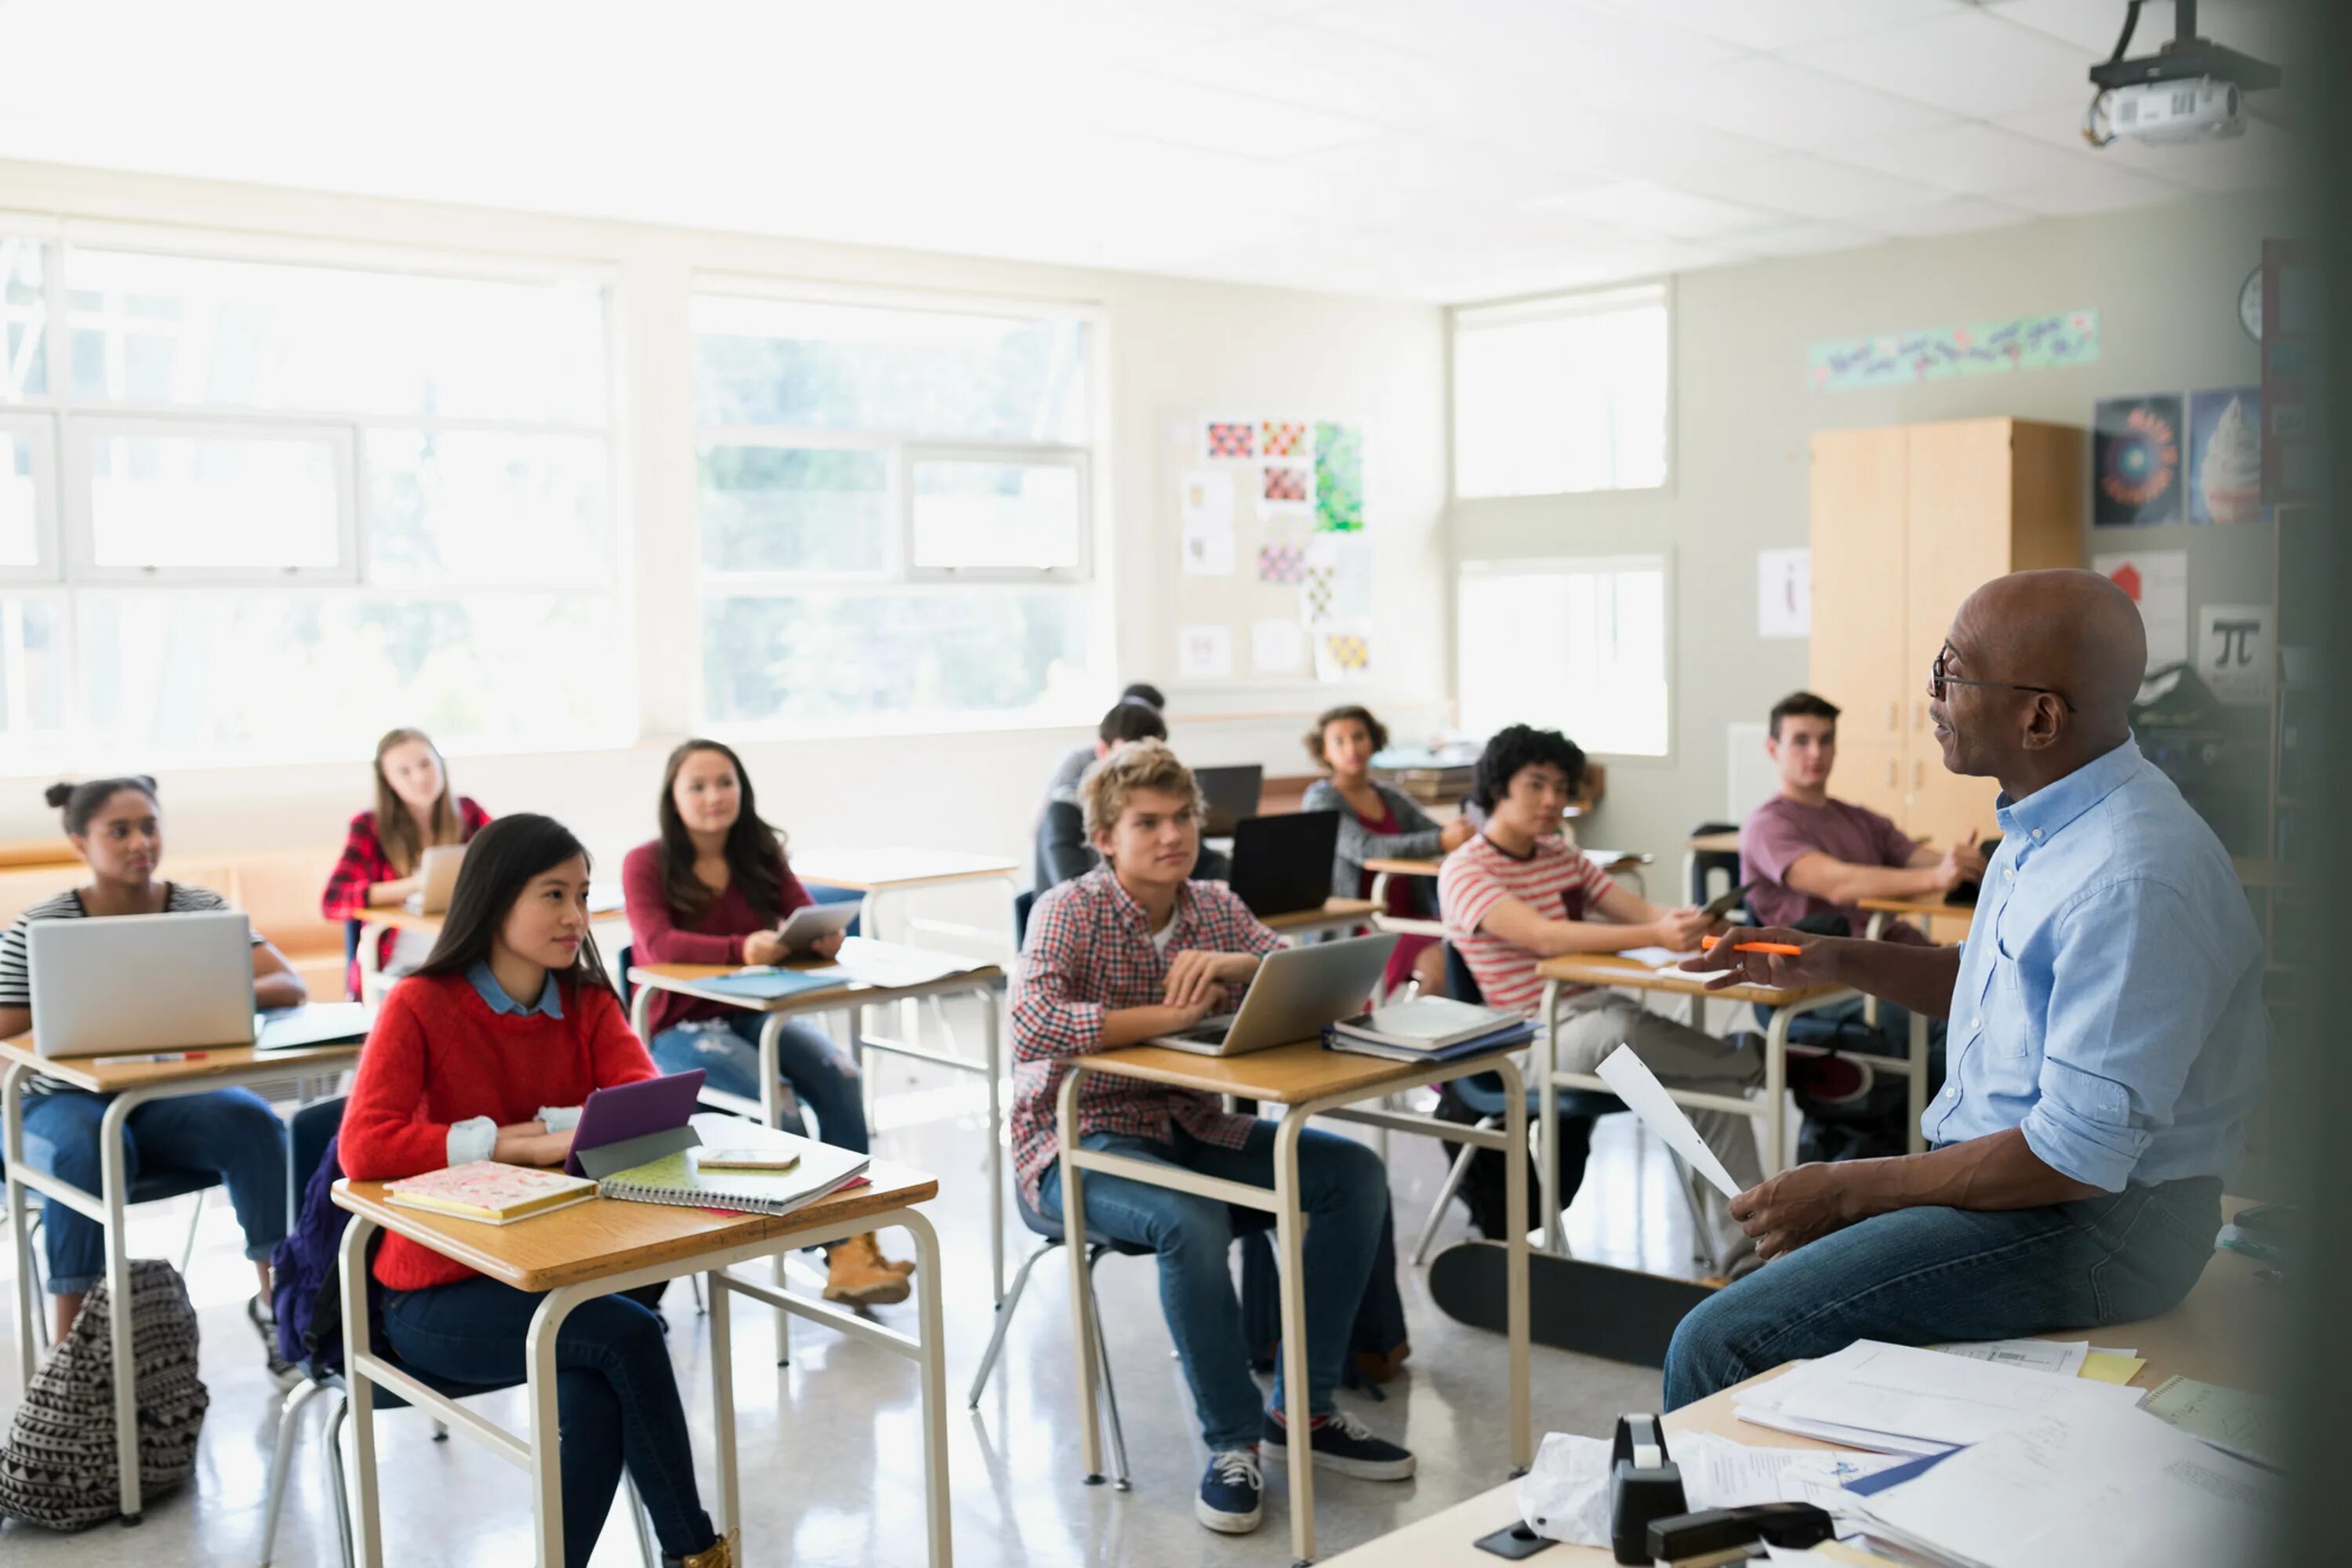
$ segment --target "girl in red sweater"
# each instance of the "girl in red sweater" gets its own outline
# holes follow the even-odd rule
[[[758,816],[751,782],[732,749],[712,740],[688,740],[668,758],[657,810],[661,837],[631,851],[624,862],[625,904],[638,962],[772,965],[787,956],[775,929],[792,911],[814,900],[788,867],[780,834]],[[754,1100],[761,1096],[759,1035],[766,1018],[760,1013],[663,992],[651,1004],[647,1042],[663,1072],[704,1069],[707,1087]],[[858,1069],[822,1032],[800,1023],[785,1023],[778,1041],[779,1072],[798,1103],[815,1113],[822,1142],[864,1153],[869,1147]],[[885,1258],[869,1231],[828,1248],[827,1299],[867,1306],[904,1301],[913,1265]],[[815,944],[816,956],[833,959],[843,940],[836,934]],[[805,1135],[805,1125],[793,1116],[786,1125]]]
[[[362,1057],[341,1130],[341,1164],[352,1180],[390,1180],[478,1160],[553,1166],[566,1158],[581,1108],[592,1089],[655,1077],[654,1066],[628,1026],[588,932],[589,858],[576,837],[549,817],[520,814],[486,826],[467,853],[441,936],[425,964],[389,993]],[[625,1463],[649,1513],[667,1563],[726,1568],[740,1561],[734,1539],[719,1540],[698,1500],[688,1433],[658,1318],[637,1300],[612,1295],[584,1304],[565,1321],[556,1341],[566,1564],[587,1564]],[[478,1384],[520,1382],[525,1374],[525,1337],[540,1295],[512,1289],[398,1235],[385,1235],[373,1266],[391,1347],[407,1363],[439,1377]]]

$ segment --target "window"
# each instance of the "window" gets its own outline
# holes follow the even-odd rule
[[[1670,408],[1668,306],[1664,284],[1499,306],[1459,309],[1454,312],[1454,494],[1463,499],[1661,487],[1666,481]]]
[[[352,755],[394,723],[417,723],[458,750],[627,739],[635,718],[613,698],[612,650],[626,648],[612,504],[604,285],[593,277],[551,272],[499,277],[187,254],[0,235],[0,728],[16,757],[150,764]]]
[[[693,302],[704,654],[703,714],[715,724],[881,729],[1027,715],[1062,719],[1087,695],[1096,591],[1092,579],[1093,331],[1077,310],[1016,312],[711,294]]]
[[[1472,734],[1489,734],[1516,721],[1560,730],[1590,753],[1664,757],[1669,751],[1670,693],[1667,675],[1666,563],[1662,556],[1604,559],[1465,563],[1457,579],[1458,673],[1462,726]]]

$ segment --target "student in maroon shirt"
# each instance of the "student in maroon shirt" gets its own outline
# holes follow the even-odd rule
[[[793,910],[814,901],[787,864],[781,835],[758,816],[751,783],[733,750],[716,741],[688,740],[670,753],[658,805],[660,837],[632,850],[624,860],[624,892],[635,954],[640,962],[754,965],[777,963],[786,955],[777,929]],[[759,1035],[766,1018],[759,1012],[666,993],[653,1000],[648,1024],[650,1054],[665,1073],[701,1068],[708,1088],[755,1100],[761,1096]],[[870,1148],[857,1067],[815,1027],[787,1022],[779,1037],[779,1071],[798,1106],[815,1114],[822,1142],[862,1152]],[[828,1299],[861,1304],[892,1304],[908,1299],[913,1263],[886,1259],[869,1231],[829,1248]],[[837,954],[842,937],[822,938],[814,951],[826,960]],[[796,1113],[786,1120],[791,1131],[807,1131]]]

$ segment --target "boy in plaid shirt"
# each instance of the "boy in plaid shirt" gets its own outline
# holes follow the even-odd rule
[[[1085,876],[1045,891],[1033,910],[1012,1000],[1016,1066],[1012,1129],[1017,1177],[1026,1200],[1053,1219],[1063,1215],[1055,1111],[1067,1057],[1131,1045],[1187,1028],[1234,1003],[1279,940],[1223,884],[1188,879],[1199,848],[1201,807],[1193,777],[1163,742],[1122,744],[1087,773],[1079,789],[1087,831],[1105,863]],[[1260,1447],[1286,1456],[1280,1373],[1268,1407],[1254,1378],[1228,1258],[1234,1228],[1224,1203],[1095,1172],[1083,1185],[1089,1230],[1153,1249],[1159,1259],[1162,1307],[1192,1392],[1211,1455],[1195,1512],[1209,1529],[1242,1534],[1260,1523]],[[1304,1247],[1314,1463],[1365,1479],[1402,1479],[1414,1473],[1414,1457],[1336,1409],[1333,1397],[1388,1205],[1385,1167],[1367,1146],[1310,1128],[1297,1147],[1301,1202],[1308,1221]],[[1076,1110],[1084,1146],[1271,1188],[1275,1125],[1223,1110],[1216,1095],[1092,1074],[1081,1083]]]

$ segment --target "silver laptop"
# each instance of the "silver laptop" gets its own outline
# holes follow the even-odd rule
[[[1209,1056],[1240,1055],[1317,1038],[1325,1026],[1360,1012],[1374,993],[1398,936],[1391,933],[1284,948],[1265,958],[1238,1010],[1212,1017],[1187,1030],[1151,1038],[1147,1043]]]
[[[219,911],[37,921],[26,925],[35,1050],[44,1058],[60,1058],[251,1045],[255,1037],[254,978],[250,927],[243,911]]]
[[[467,847],[461,844],[427,847],[423,852],[416,875],[420,878],[420,889],[406,900],[404,907],[412,913],[441,914],[448,909]]]

